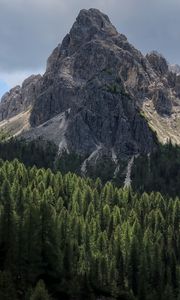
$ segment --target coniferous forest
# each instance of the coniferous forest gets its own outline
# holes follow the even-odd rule
[[[4,300],[73,299],[106,299],[171,300],[180,300],[180,232],[179,227],[180,201],[178,197],[168,198],[156,192],[138,194],[129,189],[118,188],[109,182],[103,185],[100,179],[83,178],[71,173],[63,175],[59,172],[54,173],[49,169],[33,167],[27,167],[16,159],[11,162],[0,160],[0,299]]]
[[[119,1],[41,0],[0,0],[0,134],[0,300],[180,300],[180,68],[180,42],[180,1],[153,1],[123,0]],[[78,10],[80,10],[71,27],[70,23]],[[50,54],[50,45],[57,44]],[[139,51],[130,41],[141,47]],[[44,58],[49,53],[46,64]],[[167,61],[161,52],[167,56]]]
[[[157,150],[148,155],[139,156],[135,159],[134,164],[132,170],[132,185],[133,189],[141,193],[144,191],[149,192],[154,191],[158,191],[162,194],[171,197],[175,197],[180,194],[180,186],[179,182],[180,176],[180,147],[169,142],[168,144],[163,145],[159,144]]]

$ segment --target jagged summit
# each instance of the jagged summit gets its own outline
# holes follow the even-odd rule
[[[61,44],[59,44],[57,48],[53,51],[52,55],[48,58],[47,71],[53,71],[57,65],[57,61],[59,58],[68,57],[72,55],[80,49],[81,50],[84,45],[88,45],[93,47],[93,43],[101,42],[105,41],[113,44],[115,39],[120,39],[125,42],[127,39],[123,34],[119,34],[116,29],[112,24],[109,19],[109,17],[97,9],[92,8],[88,10],[85,9],[81,10],[75,22],[70,30],[70,32],[66,35]]]
[[[107,16],[96,9],[91,9],[87,10],[83,9],[84,10],[81,10],[75,22],[70,31],[69,36],[72,44],[74,43],[78,45],[80,44],[78,43],[84,43],[93,38],[97,38],[97,37],[106,35],[107,36],[112,36],[117,35],[117,31],[110,21],[108,17],[109,16]]]
[[[46,72],[43,76],[31,79],[32,83],[11,92],[0,105],[0,115],[2,120],[0,128],[16,128],[13,122],[17,123],[19,111],[22,120],[26,111],[26,119],[23,135],[19,121],[18,130],[26,139],[34,139],[41,137],[54,141],[59,147],[59,151],[65,148],[69,152],[75,152],[83,155],[94,161],[104,153],[116,161],[118,157],[135,155],[139,153],[149,153],[155,148],[155,130],[159,139],[163,142],[170,138],[176,143],[180,143],[180,90],[179,77],[169,71],[167,61],[160,55],[153,52],[144,57],[141,52],[134,48],[123,34],[118,33],[116,29],[111,23],[108,17],[95,8],[87,10],[81,10],[70,31],[63,40],[53,51],[48,59]],[[20,112],[17,108],[17,93],[22,104]]]

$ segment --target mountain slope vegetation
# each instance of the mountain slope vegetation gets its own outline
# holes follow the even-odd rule
[[[180,236],[179,227],[180,199],[166,199],[159,193],[137,195],[129,189],[120,189],[109,183],[103,186],[99,178],[95,181],[88,178],[81,178],[71,172],[63,176],[60,172],[54,173],[49,169],[27,168],[17,160],[10,162],[0,160],[0,291],[3,299],[12,299],[13,292],[13,299],[33,299],[33,289],[37,283],[34,293],[45,288],[44,294],[49,294],[55,299],[96,299],[99,295],[119,299],[147,299],[152,300],[179,299],[180,267]],[[42,284],[42,279],[46,286]]]

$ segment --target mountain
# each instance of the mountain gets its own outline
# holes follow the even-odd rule
[[[4,95],[0,105],[0,300],[60,300],[180,300],[180,179],[180,147],[174,144],[180,143],[180,94],[179,75],[169,70],[170,66],[162,55],[154,51],[144,56],[129,43],[125,36],[117,32],[107,16],[94,9],[81,11],[70,32],[52,53],[48,60],[45,75],[33,75]],[[9,138],[10,134],[18,138]]]
[[[30,140],[41,137],[54,142],[58,145],[60,153],[64,148],[70,153],[74,152],[87,158],[95,160],[105,154],[115,161],[121,157],[129,157],[141,153],[150,153],[156,146],[156,136],[163,143],[170,139],[175,143],[180,144],[180,85],[179,76],[169,70],[168,64],[163,56],[154,51],[145,56],[131,45],[123,34],[117,32],[107,16],[96,9],[81,10],[70,31],[63,40],[54,50],[48,59],[45,75],[32,76],[24,81],[21,87],[16,87],[3,96],[0,106],[0,128],[14,135],[20,136]]]

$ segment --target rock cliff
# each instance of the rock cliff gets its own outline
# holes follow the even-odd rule
[[[22,112],[26,111],[29,107],[33,105],[35,101],[38,84],[41,78],[41,75],[33,75],[23,81],[22,87],[18,86],[17,86],[13,88],[2,97],[0,105],[0,121],[11,118]]]

